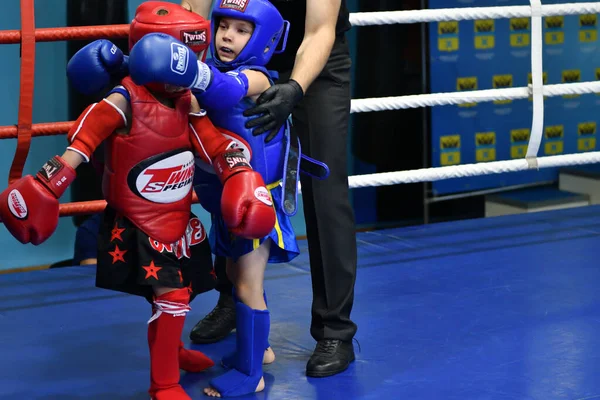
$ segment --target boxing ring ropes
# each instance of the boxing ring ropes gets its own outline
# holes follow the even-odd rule
[[[464,177],[600,162],[600,152],[537,157],[543,133],[544,97],[568,95],[600,93],[600,81],[594,81],[547,85],[543,85],[543,60],[542,17],[600,13],[600,3],[591,2],[542,5],[540,0],[530,0],[530,6],[511,6],[434,9],[382,12],[351,13],[350,20],[353,27],[374,25],[401,24],[486,19],[517,18],[531,17],[531,63],[532,83],[526,87],[439,93],[378,98],[352,99],[351,113],[371,112],[490,101],[533,98],[533,113],[531,133],[525,158],[512,160],[419,169],[404,171],[357,175],[348,177],[350,188],[359,188],[433,181]],[[34,82],[35,42],[121,38],[128,35],[129,25],[66,27],[35,29],[34,0],[21,0],[21,30],[0,30],[0,44],[21,44],[20,94],[17,126],[0,126],[0,139],[17,139],[17,147],[9,175],[9,184],[22,176],[23,168],[28,154],[32,137],[66,134],[75,121],[32,124],[32,110]],[[60,216],[69,216],[102,212],[106,204],[103,200],[65,203],[60,204]]]

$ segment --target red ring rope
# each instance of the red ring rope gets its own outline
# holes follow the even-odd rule
[[[119,38],[126,37],[129,32],[129,25],[104,25],[100,26],[83,26],[75,27],[45,28],[35,29],[35,42],[47,42],[69,40],[90,40],[108,38]],[[17,30],[5,30],[0,32],[0,44],[10,44],[21,43],[21,31]],[[21,2],[27,1],[30,0],[22,0]]]
[[[66,203],[60,204],[60,216],[67,216],[84,215],[94,213],[102,212],[107,204],[105,200],[92,200],[94,201],[89,201]],[[196,194],[197,193],[193,192],[192,199],[193,203],[197,203],[198,199]]]
[[[8,30],[0,31],[0,44],[21,44],[21,54],[20,91],[18,122],[16,126],[0,126],[0,139],[17,138],[17,147],[9,175],[9,184],[21,177],[24,165],[30,148],[31,138],[37,136],[49,136],[67,133],[74,121],[32,124],[32,115],[35,63],[35,42],[43,42],[67,40],[90,40],[104,38],[119,38],[126,37],[129,32],[129,25],[117,25],[47,28],[35,29],[34,0],[20,0],[21,16],[21,30]],[[60,204],[60,216],[69,216],[96,213],[102,212],[107,204],[103,199],[94,201],[76,202]],[[198,200],[194,192],[192,201],[197,204]]]
[[[20,94],[18,114],[17,137],[17,146],[15,156],[9,172],[9,184],[18,179],[21,178],[26,159],[29,152],[31,142],[32,110],[34,82],[35,54],[35,27],[34,0],[21,0],[21,53]]]
[[[40,136],[50,136],[62,134],[66,134],[74,123],[74,121],[70,121],[68,122],[61,122],[45,123],[33,124],[31,128],[31,136],[35,137]],[[0,139],[18,138],[18,128],[15,126],[0,126]]]
[[[32,124],[33,83],[34,79],[35,55],[35,42],[42,42],[68,40],[90,40],[104,38],[121,38],[127,36],[129,32],[129,25],[117,25],[53,28],[35,29],[34,8],[34,0],[21,0],[21,30],[10,30],[0,31],[0,44],[21,44],[21,80],[18,126],[0,126],[0,139],[17,138],[17,149],[9,177],[9,184],[22,176],[22,172],[29,150],[31,137],[65,134],[75,121]],[[60,217],[82,215],[102,212],[106,206],[106,201],[102,200],[75,202],[60,204]],[[193,193],[192,202],[197,203],[199,198]]]

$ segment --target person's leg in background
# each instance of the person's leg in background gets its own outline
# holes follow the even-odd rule
[[[195,325],[190,333],[190,340],[195,343],[202,344],[214,343],[223,339],[235,329],[236,323],[235,305],[232,294],[233,286],[226,274],[226,258],[222,256],[215,256],[214,267],[217,278],[217,285],[215,289],[219,292],[219,299],[214,309]]]
[[[91,216],[87,219],[77,228],[74,249],[73,265],[91,265],[97,263],[97,244],[100,225],[102,218],[102,214],[98,213]]]
[[[219,293],[219,299],[212,311],[194,325],[189,335],[191,342],[198,344],[206,344],[218,342],[228,336],[236,327],[235,303],[233,297],[233,285],[227,276],[226,267],[226,257],[222,255],[215,255],[213,266],[217,279],[216,289]],[[208,175],[199,170],[194,177],[194,189],[203,208],[211,214],[211,227],[208,237],[213,254],[226,254],[226,249],[221,241],[216,238],[215,224],[219,225],[215,216],[220,213],[221,191],[214,188],[220,188],[221,184],[215,174]]]
[[[301,140],[302,152],[328,165],[332,174],[325,180],[318,181],[302,174],[301,180],[313,291],[311,334],[318,343],[307,365],[307,376],[324,377],[344,371],[354,359],[353,338],[358,328],[350,318],[354,297],[354,288],[356,276],[357,256],[354,215],[349,196],[347,164],[347,141],[350,112],[350,70],[351,64],[348,47],[343,37],[338,37],[330,58],[322,73],[309,88],[303,100],[293,112],[294,128]]]

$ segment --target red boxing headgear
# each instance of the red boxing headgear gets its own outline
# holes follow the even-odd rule
[[[210,22],[206,20],[201,16],[180,6],[181,5],[160,1],[148,1],[143,3],[136,9],[136,13],[134,18],[130,25],[129,40],[129,50],[139,40],[145,35],[151,33],[163,33],[171,36],[187,45],[194,52],[200,54],[200,60],[205,61],[207,54],[207,50],[210,44],[211,38],[211,31]]]

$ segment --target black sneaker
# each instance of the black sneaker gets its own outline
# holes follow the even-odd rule
[[[236,328],[236,319],[235,306],[232,295],[221,293],[217,304],[213,310],[194,326],[190,333],[190,338],[193,343],[200,344],[206,344],[218,342],[228,336]]]
[[[344,371],[349,367],[350,363],[356,359],[352,342],[344,342],[340,340],[325,339],[318,342],[312,355],[307,364],[306,371],[306,375],[310,377],[325,377],[334,375]]]

